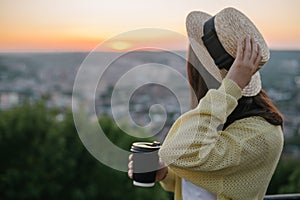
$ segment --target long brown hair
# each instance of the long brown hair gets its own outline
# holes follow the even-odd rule
[[[258,95],[251,97],[243,97],[238,100],[238,105],[232,113],[228,117],[226,122],[224,126],[225,128],[233,122],[238,119],[253,116],[260,116],[270,123],[274,125],[279,125],[283,126],[283,116],[273,103],[264,90],[261,90]],[[206,82],[203,77],[208,75],[207,74],[201,75],[201,74],[206,72],[201,63],[195,54],[190,45],[189,44],[188,53],[187,68],[187,72],[189,83],[191,87],[191,109],[195,108],[199,102],[201,98],[203,98],[207,92],[208,88]]]
[[[195,54],[190,45],[189,44],[188,53],[187,68],[187,72],[189,83],[191,87],[190,104],[191,109],[195,108],[198,104],[201,98],[204,97],[208,90],[208,87],[203,77],[206,77],[210,75],[208,73],[204,74],[205,70],[203,66]],[[201,72],[202,76],[200,74]]]

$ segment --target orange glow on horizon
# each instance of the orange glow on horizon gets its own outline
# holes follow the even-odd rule
[[[154,40],[144,39],[134,40],[130,39],[124,40],[113,40],[106,43],[107,39],[95,39],[79,37],[56,36],[54,37],[48,37],[16,38],[0,38],[0,51],[91,51],[95,49],[102,51],[123,51],[135,49],[144,49],[151,48],[177,50],[186,50],[188,42],[187,40],[176,40],[176,38],[163,38]],[[264,33],[264,36],[271,50],[273,49],[299,50],[300,42],[300,37],[296,36],[291,37],[288,33],[281,33],[283,34]]]
[[[45,37],[34,37],[35,36],[28,38],[29,37],[23,38],[16,38],[0,39],[0,51],[89,51],[93,49],[98,43],[103,41],[103,39],[101,40],[82,38],[69,37],[65,36]]]
[[[137,28],[137,33],[124,32],[118,35],[116,34],[110,37],[108,32],[101,34],[76,31],[48,33],[36,33],[27,31],[22,32],[8,32],[2,31],[0,34],[0,51],[91,51],[95,49],[102,51],[123,51],[137,49],[145,49],[150,48],[155,49],[186,50],[188,41],[185,30],[182,30],[176,34],[183,36],[181,37],[177,37],[167,34],[168,32],[161,28],[161,33],[156,30],[152,31],[147,29],[140,31]],[[274,25],[267,25],[257,24],[259,28],[266,40],[271,50],[273,49],[300,50],[300,27],[295,26],[293,32],[287,32],[286,29],[281,29]]]
[[[90,51],[95,49],[105,51],[124,51],[132,49],[157,48],[176,50],[187,50],[187,40],[170,37],[168,34],[153,32],[150,29],[144,32],[135,35],[127,36],[126,31],[152,27],[164,30],[172,30],[186,38],[185,22],[185,18],[189,12],[196,10],[203,11],[213,15],[222,9],[229,6],[235,7],[243,12],[252,19],[264,36],[270,48],[281,49],[291,49],[300,50],[300,13],[298,9],[300,5],[300,0],[294,0],[279,1],[267,0],[240,1],[230,0],[213,0],[209,2],[202,0],[178,1],[171,2],[167,1],[153,0],[150,2],[135,0],[125,0],[121,1],[117,0],[102,1],[94,0],[80,0],[76,1],[70,0],[46,0],[42,1],[32,0],[21,1],[13,0],[1,0],[0,15],[0,23],[1,27],[0,36],[0,51]],[[122,33],[124,36],[117,36]]]
[[[162,35],[158,36],[154,34],[149,33],[149,35],[141,34],[127,36],[125,31],[125,35],[115,36],[111,38],[98,37],[88,37],[69,35],[66,34],[41,35],[18,34],[18,35],[9,34],[5,35],[0,33],[0,51],[90,51],[94,50],[105,51],[123,51],[137,49],[159,49],[182,50],[186,50],[187,39],[183,34],[181,38],[177,38],[171,35]],[[143,32],[148,32],[144,31],[142,28]]]

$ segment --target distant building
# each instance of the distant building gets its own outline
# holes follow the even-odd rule
[[[289,158],[291,158],[300,159],[300,147],[296,145],[289,145],[285,147],[282,154],[282,157],[286,159]]]
[[[7,91],[8,92],[1,92],[0,95],[0,109],[7,109],[13,106],[18,105],[20,101],[19,94],[15,92],[11,92]]]

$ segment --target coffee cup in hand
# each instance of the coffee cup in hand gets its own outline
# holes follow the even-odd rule
[[[134,142],[131,147],[131,151],[133,154],[132,158],[133,162],[133,184],[136,186],[147,187],[151,187],[155,185],[155,181],[156,173],[159,167],[159,162],[158,151],[160,147],[160,143],[158,142]]]

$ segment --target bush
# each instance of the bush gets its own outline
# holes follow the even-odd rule
[[[0,200],[11,199],[44,199],[72,199],[76,200],[87,199],[108,199],[112,200],[117,199],[141,199],[145,200],[149,199],[169,199],[168,194],[157,183],[155,188],[139,188],[132,186],[132,181],[127,177],[127,173],[117,171],[103,165],[89,154],[79,139],[74,123],[71,112],[66,110],[63,114],[64,118],[56,118],[59,114],[58,110],[47,108],[43,102],[32,103],[34,104],[27,103],[0,113],[0,153],[1,157],[0,174]],[[115,140],[114,142],[122,144],[126,147],[132,143],[132,138],[113,137],[121,131],[116,126],[110,118],[106,117],[99,123],[104,123],[111,138]]]
[[[290,145],[299,145],[299,143],[295,142],[298,140],[292,140],[292,138],[287,140],[286,139],[284,148],[283,155],[279,162],[271,181],[269,185],[267,193],[270,194],[282,194],[295,193],[299,193],[300,191],[300,162],[299,158],[294,156],[290,155],[287,154],[287,150]]]

